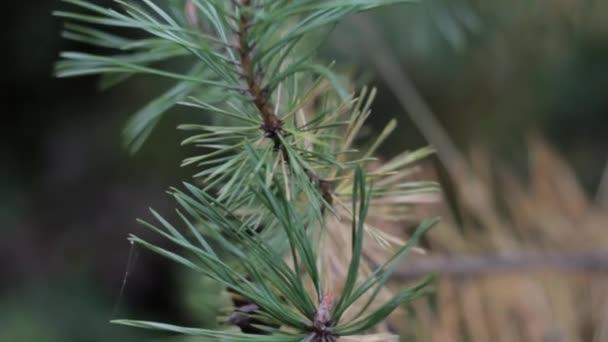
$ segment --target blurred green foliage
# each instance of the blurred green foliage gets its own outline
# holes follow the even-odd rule
[[[52,284],[33,284],[27,288],[14,292],[11,296],[0,301],[0,341],[25,341],[52,342],[79,341],[130,341],[143,340],[131,329],[108,329],[108,322],[112,308],[109,302],[102,301],[93,284],[88,284],[81,279],[74,279]]]
[[[532,133],[544,134],[565,153],[589,190],[596,187],[607,157],[608,139],[603,132],[608,125],[608,98],[604,93],[608,76],[608,4],[604,1],[532,1],[428,0],[414,6],[403,6],[400,10],[384,9],[373,14],[371,18],[439,119],[459,145],[466,150],[473,145],[484,145],[505,160],[522,165],[526,158],[525,137]],[[374,51],[360,48],[359,35],[355,34],[358,19],[354,18],[336,30],[326,51],[328,56],[353,62],[360,73],[374,76],[369,60]],[[375,113],[389,116],[401,111],[392,96],[385,89],[380,94]],[[401,127],[407,132],[404,136],[420,137],[405,114]],[[406,138],[397,149],[416,141]],[[382,86],[383,79],[374,80]]]

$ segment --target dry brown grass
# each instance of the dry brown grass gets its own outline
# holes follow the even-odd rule
[[[436,302],[432,305],[427,302],[415,303],[416,319],[400,325],[402,334],[414,337],[416,341],[470,341],[474,342],[497,341],[519,341],[528,342],[561,341],[608,342],[608,214],[603,207],[585,194],[571,169],[556,152],[540,139],[530,139],[529,183],[525,185],[503,166],[498,166],[483,152],[474,153],[471,164],[452,170],[451,176],[455,189],[455,202],[459,209],[460,222],[456,222],[453,213],[446,208],[440,209],[445,220],[427,236],[433,258],[414,260],[403,266],[400,275],[410,277],[429,270],[440,272]]]

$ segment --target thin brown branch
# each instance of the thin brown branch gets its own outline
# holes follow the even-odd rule
[[[253,51],[254,47],[249,36],[253,23],[248,13],[247,9],[252,7],[251,0],[239,0],[237,3],[241,10],[238,20],[239,28],[237,33],[238,37],[238,50],[240,61],[240,65],[242,76],[247,86],[246,92],[251,96],[255,106],[261,114],[263,120],[262,129],[267,137],[273,141],[276,150],[286,156],[286,151],[279,136],[283,133],[283,122],[275,112],[274,107],[270,100],[270,93],[261,83],[262,76],[264,72],[263,68],[259,65],[254,65]],[[333,183],[320,177],[311,169],[304,170],[310,181],[317,187],[323,198],[331,204],[333,187]],[[288,163],[288,158],[284,158],[285,162]]]
[[[463,277],[480,276],[492,273],[517,272],[526,272],[543,270],[589,272],[608,272],[608,251],[598,251],[594,252],[513,252],[496,255],[474,256],[459,256],[423,258],[409,263],[402,269],[395,272],[395,277],[399,279],[415,279],[433,273],[445,276],[456,277]]]
[[[248,92],[252,96],[255,106],[260,112],[264,122],[262,127],[265,132],[270,138],[274,138],[282,130],[283,122],[274,111],[272,105],[269,100],[269,93],[260,83],[255,69],[253,63],[253,55],[252,57],[253,48],[252,44],[249,40],[249,33],[252,23],[251,19],[245,9],[251,7],[251,0],[241,0],[239,4],[241,11],[239,18],[238,45],[242,76],[247,85]]]

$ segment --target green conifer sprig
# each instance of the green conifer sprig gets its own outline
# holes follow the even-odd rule
[[[350,145],[369,115],[369,107],[375,93],[363,94],[356,99],[349,97],[337,77],[325,66],[314,63],[308,50],[301,54],[297,45],[307,34],[311,35],[348,14],[382,5],[406,1],[268,1],[255,3],[248,1],[194,1],[196,21],[184,11],[184,0],[164,2],[163,9],[150,1],[119,2],[124,8],[124,13],[79,0],[64,0],[81,8],[86,13],[58,11],[55,15],[90,26],[67,25],[64,37],[121,51],[116,55],[95,55],[76,52],[65,52],[57,66],[57,75],[61,77],[98,74],[113,78],[105,83],[115,84],[137,74],[150,74],[176,80],[177,84],[134,115],[125,130],[127,141],[134,151],[141,146],[163,113],[176,104],[191,106],[228,121],[230,125],[181,125],[181,129],[192,132],[192,136],[183,142],[205,149],[202,154],[185,159],[183,165],[194,165],[202,169],[195,175],[207,190],[218,190],[218,197],[237,208],[254,201],[249,192],[239,191],[247,180],[245,176],[252,153],[262,157],[257,168],[265,164],[267,184],[274,177],[282,177],[281,182],[294,197],[304,192],[311,208],[306,220],[318,219],[322,207],[331,209],[332,192],[336,176],[352,174],[344,171],[372,158],[370,152],[357,159]],[[324,79],[329,79],[340,96],[328,91],[312,119],[306,122],[298,114],[312,99],[306,95],[316,91]],[[119,37],[91,27],[89,24],[142,30],[149,35],[138,39]],[[190,72],[183,74],[166,68],[156,62],[189,55]],[[372,146],[371,153],[387,134],[383,134]],[[285,166],[277,171],[279,163]]]
[[[313,56],[318,44],[311,43],[311,37],[326,36],[332,25],[347,15],[379,6],[407,2],[402,0],[170,0],[155,2],[148,0],[117,1],[121,10],[106,8],[81,0],[64,0],[77,10],[54,12],[67,21],[63,37],[112,51],[107,54],[64,52],[56,70],[58,77],[102,75],[102,87],[111,87],[136,75],[150,75],[172,80],[174,85],[134,114],[125,128],[126,141],[132,151],[139,149],[164,114],[177,104],[192,107],[211,119],[208,124],[183,124],[179,128],[191,133],[183,142],[200,148],[200,154],[187,158],[182,165],[196,167],[196,185],[184,184],[185,191],[173,188],[170,192],[180,207],[183,229],[176,228],[156,213],[152,212],[160,225],[145,224],[175,244],[188,256],[155,246],[135,236],[130,240],[213,279],[254,305],[254,309],[239,313],[264,324],[255,327],[271,335],[262,337],[226,331],[213,331],[178,327],[157,323],[130,321],[116,321],[124,324],[228,340],[299,341],[334,341],[339,337],[365,332],[383,319],[399,305],[417,297],[427,290],[426,283],[398,293],[384,305],[372,305],[398,261],[414,247],[420,235],[435,223],[423,223],[406,244],[365,223],[369,206],[402,207],[408,196],[437,190],[436,184],[427,182],[404,182],[403,172],[415,161],[431,153],[431,148],[402,154],[365,176],[361,170],[396,126],[394,120],[361,152],[352,146],[369,115],[375,90],[363,89],[358,96],[351,95],[340,79],[328,66],[316,63]],[[327,214],[351,224],[352,245],[345,282],[341,294],[329,294],[322,281],[327,270],[320,266],[319,239],[325,235]],[[396,253],[373,272],[360,273],[364,259],[363,237],[366,232],[385,247],[395,246]],[[186,71],[171,67],[167,61],[177,61]],[[347,320],[342,317],[347,310],[359,311]],[[230,255],[226,257],[213,249],[213,244]],[[367,188],[367,181],[376,181],[377,187]],[[389,210],[388,219],[400,219]],[[139,32],[137,39],[129,31]],[[291,262],[283,261],[288,254]]]
[[[257,198],[280,222],[278,240],[287,240],[293,264],[302,266],[294,269],[284,260],[282,252],[263,235],[250,234],[256,227],[232,217],[232,212],[208,194],[195,187],[189,188],[196,201],[182,193],[174,194],[185,214],[181,214],[183,229],[179,229],[153,212],[160,226],[145,223],[152,229],[180,247],[182,255],[151,244],[132,234],[131,240],[182,265],[199,272],[217,281],[257,306],[257,310],[251,315],[264,323],[257,326],[272,336],[263,337],[226,331],[187,328],[157,323],[117,319],[116,323],[151,329],[166,330],[191,335],[225,339],[232,341],[259,340],[270,341],[335,341],[338,337],[361,334],[380,322],[398,306],[421,296],[430,290],[428,279],[415,286],[401,291],[391,300],[371,312],[366,312],[366,308],[385,284],[398,262],[409,253],[423,234],[434,225],[436,221],[429,221],[419,227],[406,245],[401,247],[393,256],[364,279],[360,279],[358,273],[364,246],[364,225],[369,206],[370,197],[363,173],[359,167],[355,173],[352,201],[352,209],[356,216],[352,221],[352,257],[344,289],[341,294],[332,294],[321,287],[323,275],[317,265],[317,253],[312,239],[308,237],[308,227],[303,224],[297,213],[281,193],[276,194],[262,186],[251,188]],[[357,318],[350,321],[341,320],[343,313],[368,291],[373,293]],[[207,234],[213,236],[215,242],[220,242],[222,250],[230,253],[230,258],[220,256],[206,236],[201,234],[193,222],[205,225]],[[306,288],[308,279],[314,284],[314,290],[311,294]],[[264,175],[260,173],[254,178],[262,184]],[[192,235],[188,238],[182,231],[188,231]]]

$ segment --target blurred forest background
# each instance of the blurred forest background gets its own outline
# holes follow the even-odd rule
[[[499,255],[511,257],[507,275],[478,267],[470,268],[436,263],[429,266],[449,274],[439,282],[438,311],[421,304],[402,334],[421,341],[608,341],[608,278],[602,252],[608,252],[608,219],[605,208],[608,201],[608,2],[599,0],[423,0],[418,4],[392,7],[352,18],[338,26],[324,45],[322,59],[336,60],[340,70],[351,74],[359,85],[366,83],[380,87],[370,134],[394,116],[400,121],[398,131],[387,144],[386,155],[431,144],[437,146],[439,158],[422,167],[422,178],[438,177],[445,189],[445,202],[418,208],[423,216],[441,215],[447,218],[425,242],[438,255]],[[108,325],[109,318],[128,317],[196,325],[210,324],[210,304],[201,300],[201,293],[213,291],[162,258],[129,248],[127,232],[147,233],[134,222],[151,206],[167,213],[172,206],[164,190],[191,176],[178,165],[188,151],[180,148],[176,123],[194,115],[180,108],[163,120],[141,152],[131,157],[122,145],[121,129],[129,115],[165,86],[155,78],[133,80],[109,91],[101,91],[95,78],[59,80],[51,75],[59,51],[76,47],[60,38],[61,24],[50,12],[66,5],[54,0],[7,1],[2,36],[5,65],[2,78],[4,123],[0,125],[0,221],[0,341],[140,341],[144,335],[138,331]],[[520,259],[531,251],[545,251],[552,256],[549,261],[538,255]],[[121,292],[127,268],[130,276]],[[402,277],[413,270],[404,267]],[[500,269],[506,262],[495,259]]]

